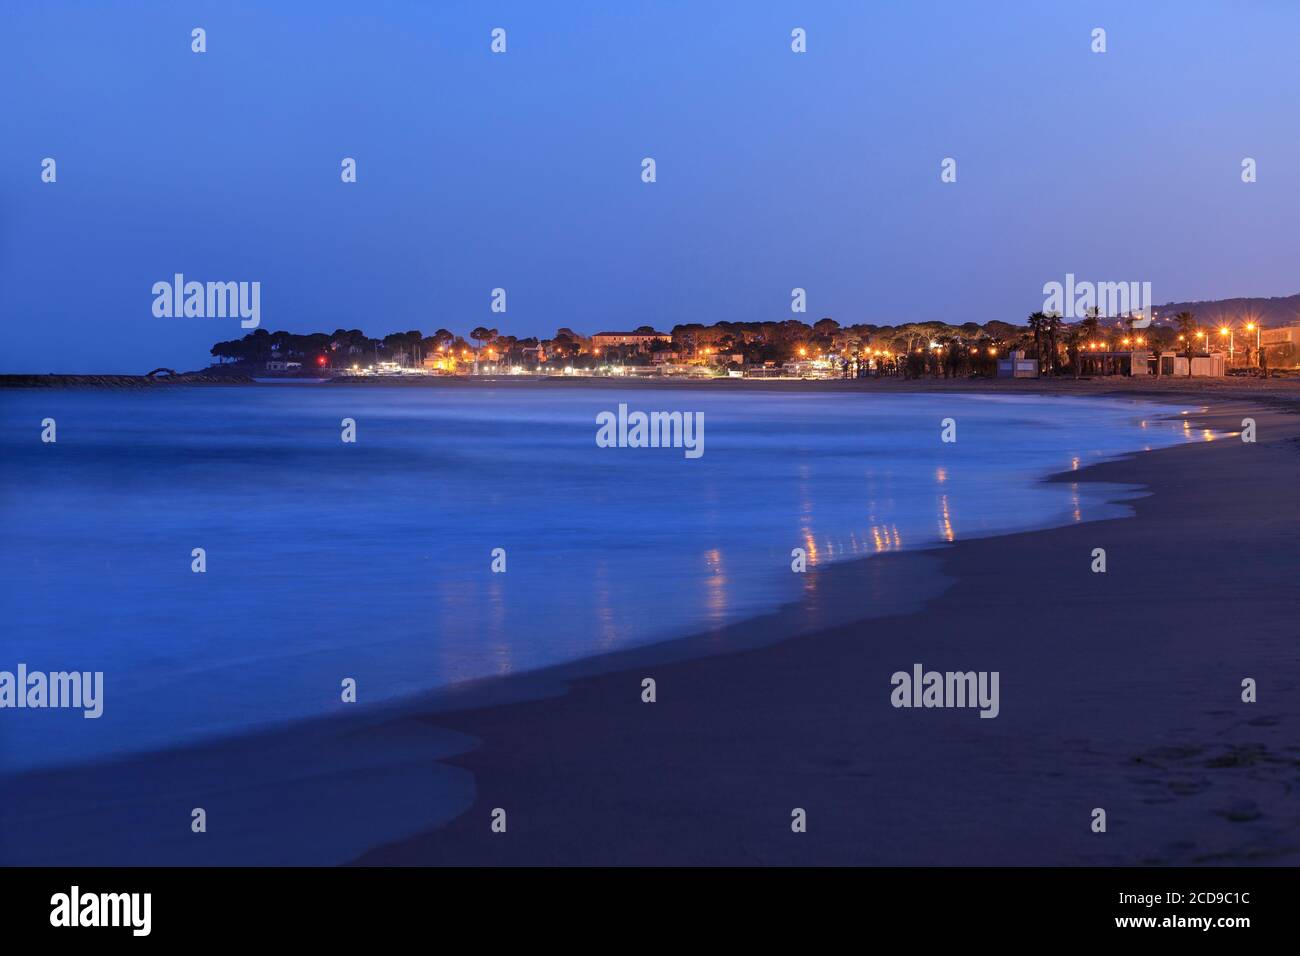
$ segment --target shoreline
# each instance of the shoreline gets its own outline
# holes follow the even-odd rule
[[[939,843],[908,861],[859,841],[886,837],[894,804],[876,801],[883,768],[862,756],[873,749],[920,772],[889,738],[900,713],[909,723],[900,738],[937,747],[947,763],[972,759],[968,750],[928,736],[925,726],[1004,748],[1025,725],[1004,702],[1002,719],[966,725],[971,713],[884,711],[888,675],[868,667],[855,672],[863,691],[855,706],[832,707],[818,689],[844,683],[844,650],[895,626],[934,649],[913,658],[931,667],[983,668],[977,662],[938,658],[938,650],[960,650],[943,631],[996,608],[977,603],[955,613],[942,605],[971,581],[992,578],[1008,542],[1051,550],[1082,530],[1152,519],[1151,497],[1126,502],[1137,516],[985,538],[835,564],[809,574],[812,594],[780,611],[712,632],[435,692],[428,700],[377,708],[355,717],[319,718],[284,728],[86,767],[34,772],[9,780],[7,800],[63,792],[162,792],[189,806],[198,795],[181,796],[171,774],[182,768],[211,787],[220,766],[269,767],[289,753],[303,762],[297,773],[278,776],[263,798],[291,799],[306,777],[320,776],[300,754],[335,762],[334,784],[354,788],[362,766],[385,784],[350,796],[356,810],[373,814],[386,803],[421,818],[419,802],[439,793],[420,767],[436,759],[475,792],[468,810],[443,826],[351,854],[361,864],[883,862],[924,863],[1180,862],[1111,856],[1055,859],[985,851],[975,859],[949,858],[965,827],[997,835],[998,827],[960,816]],[[1179,480],[1163,459],[1199,444],[1141,453],[1049,479],[1147,485],[1155,494],[1204,492],[1204,484]],[[1280,466],[1267,479],[1274,486],[1295,480],[1300,464],[1286,440],[1269,432],[1300,433],[1300,421],[1263,411],[1260,444]],[[847,625],[817,629],[816,607],[861,598],[863,592],[892,601],[890,614]],[[753,819],[755,800],[765,792],[763,768],[771,765],[790,795],[780,816]],[[833,807],[809,808],[810,830],[790,844],[789,807],[814,803],[819,793],[832,796]],[[899,612],[896,589],[926,579],[950,581]],[[886,818],[854,824],[844,803],[857,784],[876,778],[872,787],[858,795],[861,813]],[[486,812],[494,806],[512,806],[510,836],[490,834]],[[661,698],[654,706],[640,703],[640,670],[654,668]],[[988,652],[998,657],[1023,636],[1018,628],[993,636],[976,623],[970,630],[1003,641]],[[775,725],[754,693],[765,686],[789,720]],[[1269,690],[1261,668],[1259,716],[1269,715],[1282,694]],[[871,731],[858,738],[843,724],[852,717],[873,720]],[[1030,617],[1046,610],[1029,595],[1019,612]],[[790,774],[812,780],[799,801]],[[605,804],[627,809],[618,820],[599,811]],[[1231,426],[1222,409],[1201,418]],[[678,773],[655,777],[655,762]],[[1006,659],[1005,676],[1024,662]],[[1103,579],[1131,588],[1120,574]],[[734,713],[743,702],[746,715],[737,725]],[[1244,804],[1229,814],[1252,816]],[[909,806],[924,804],[919,790]]]
[[[232,386],[257,384],[252,377],[241,375],[215,375],[199,372],[191,372],[164,376],[111,374],[0,374],[0,389],[41,388],[145,388],[184,385],[203,385]]]
[[[894,376],[857,379],[783,379],[703,377],[569,376],[565,375],[336,377],[285,376],[274,380],[238,374],[216,374],[200,371],[153,378],[145,375],[103,374],[0,374],[0,389],[39,388],[149,387],[191,385],[225,385],[251,387],[279,387],[293,384],[445,389],[594,388],[643,388],[677,390],[724,390],[789,392],[986,393],[1171,398],[1182,396],[1263,403],[1300,401],[1300,376],[1282,376],[1265,379],[1240,376],[1218,378],[1159,376],[1113,376],[1076,379],[1068,376],[1019,379],[969,377],[908,379]]]

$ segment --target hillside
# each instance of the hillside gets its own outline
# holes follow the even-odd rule
[[[1162,323],[1182,311],[1192,312],[1201,325],[1213,325],[1223,322],[1260,321],[1264,327],[1271,327],[1300,324],[1300,293],[1284,297],[1262,298],[1237,298],[1203,301],[1168,303],[1156,306],[1156,311]]]

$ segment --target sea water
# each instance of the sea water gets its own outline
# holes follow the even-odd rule
[[[0,392],[0,670],[104,672],[103,714],[89,721],[78,711],[11,710],[0,713],[0,769],[9,770],[93,761],[340,711],[343,680],[355,680],[359,707],[474,679],[508,674],[713,628],[773,609],[801,593],[791,553],[801,548],[809,566],[992,534],[1120,515],[1113,487],[1038,480],[1114,455],[1188,440],[1172,409],[1118,400],[1053,397],[744,391],[547,385],[527,387],[377,387],[330,384],[130,390],[9,390]],[[701,414],[705,453],[694,459],[673,448],[599,447],[596,420],[622,403],[633,410]],[[46,418],[57,424],[57,442],[40,441]],[[941,441],[943,419],[954,421],[956,442]],[[345,417],[355,422],[355,442],[341,441]],[[192,570],[201,547],[207,570]]]

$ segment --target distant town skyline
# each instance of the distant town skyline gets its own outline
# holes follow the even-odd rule
[[[884,330],[931,324],[951,327],[1000,325],[1014,326],[1024,332],[1030,331],[1029,318],[1043,310],[1019,318],[993,319],[981,322],[957,317],[876,322],[841,322],[831,315],[817,318],[795,315],[781,318],[699,321],[684,317],[676,321],[624,327],[612,326],[595,330],[577,329],[562,323],[550,329],[522,335],[496,328],[492,323],[429,327],[418,329],[371,329],[362,325],[334,331],[358,332],[377,340],[418,331],[426,338],[436,338],[439,333],[447,333],[462,341],[481,339],[485,342],[507,336],[518,341],[548,341],[567,333],[596,347],[640,345],[655,339],[673,339],[677,330],[701,328],[712,331],[726,326],[751,327],[794,323],[813,330],[828,322],[844,331],[869,327]],[[1263,298],[1243,297],[1192,303],[1163,303],[1150,310],[1155,326],[1176,327],[1175,315],[1188,310],[1199,326],[1215,327],[1227,324],[1260,324],[1263,328],[1300,325],[1300,293],[1291,296]],[[1117,315],[1103,313],[1075,318],[1050,310],[1044,314],[1058,317],[1062,326],[1080,325],[1088,318],[1095,318],[1101,328],[1115,330],[1130,328],[1133,319],[1146,315],[1140,311]],[[299,330],[284,328],[241,329],[227,341],[236,341],[254,334],[311,336],[333,334],[322,328]],[[492,333],[477,337],[476,332]]]
[[[775,3],[580,5],[566,13],[517,2],[478,8],[396,3],[362,10],[335,0],[303,7],[180,9],[162,2],[84,6],[59,1],[4,10],[0,62],[7,98],[6,148],[0,156],[0,307],[10,337],[0,372],[136,372],[156,366],[201,367],[213,341],[243,335],[238,318],[156,317],[151,288],[179,273],[203,282],[260,282],[262,327],[307,332],[318,328],[465,329],[488,324],[516,337],[702,322],[833,318],[842,325],[954,320],[1019,322],[1042,306],[1042,285],[1070,273],[1099,281],[1150,281],[1157,300],[1294,294],[1294,223],[1300,220],[1300,127],[1276,122],[1300,97],[1300,78],[1292,68],[1300,7],[1259,3],[1246,12],[1222,3],[973,6],[954,2],[797,8]],[[489,49],[494,27],[508,32],[506,53]],[[794,288],[806,291],[806,313],[790,312]],[[806,31],[807,53],[791,50],[792,29]],[[191,30],[206,30],[206,51],[192,52]],[[1092,52],[1093,29],[1106,29],[1106,52]],[[57,161],[57,180],[43,180],[44,160]],[[645,159],[655,160],[655,182],[642,181]],[[505,289],[505,312],[492,312],[496,289]]]

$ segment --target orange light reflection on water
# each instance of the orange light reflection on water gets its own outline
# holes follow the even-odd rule
[[[941,529],[944,539],[950,543],[954,541],[955,537],[954,531],[952,525],[949,503],[947,495],[940,495],[940,509]]]
[[[728,606],[727,579],[720,550],[714,548],[704,554],[705,563],[709,573],[705,577],[706,598],[705,602],[709,621],[716,626],[723,623]]]

